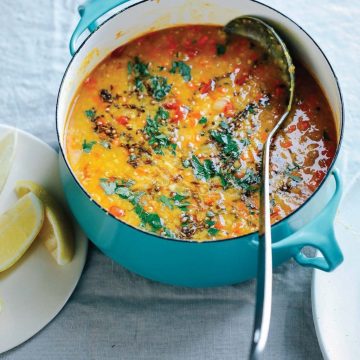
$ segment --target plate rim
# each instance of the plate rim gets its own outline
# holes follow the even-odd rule
[[[322,355],[324,358],[324,360],[331,360],[330,353],[331,353],[328,348],[327,343],[323,334],[321,330],[320,325],[318,310],[317,300],[319,289],[319,276],[322,272],[319,270],[313,269],[311,284],[311,304],[313,321],[317,338]],[[346,189],[342,195],[340,203],[338,209],[340,209],[342,205],[344,200],[348,195],[356,182],[360,181],[360,172],[357,172],[350,182],[346,185]],[[336,221],[337,216],[334,220]]]
[[[31,331],[32,335],[27,335],[21,338],[13,344],[9,346],[5,346],[3,350],[0,351],[0,355],[4,355],[20,346],[20,345],[24,344],[47,327],[60,313],[64,308],[73,294],[78,284],[83,273],[84,268],[87,261],[89,245],[88,239],[74,217],[73,217],[71,213],[71,217],[73,224],[75,232],[75,238],[79,248],[84,248],[82,258],[80,264],[80,270],[75,279],[67,294],[63,298],[61,302],[63,304],[56,308],[56,309],[46,321],[38,326],[34,326],[35,330]],[[14,131],[23,135],[27,137],[43,146],[44,146],[58,157],[59,153],[52,147],[47,143],[41,139],[30,133],[24,130],[17,127],[6,124],[0,124],[0,130],[5,129],[5,130]],[[61,178],[60,180],[61,186],[62,186]],[[5,183],[6,186],[8,178]]]

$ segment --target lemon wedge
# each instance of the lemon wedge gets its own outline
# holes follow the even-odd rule
[[[4,136],[0,140],[0,194],[4,186],[8,177],[13,161],[15,153],[17,134],[15,131],[11,131]]]
[[[71,261],[74,253],[74,238],[71,220],[66,215],[65,211],[47,191],[40,185],[32,181],[26,180],[16,182],[15,190],[18,196],[21,197],[30,192],[36,195],[43,203],[45,207],[45,218],[43,226],[39,234],[39,238],[43,241],[46,247],[59,265],[65,265]]]
[[[17,201],[13,206],[0,216],[0,272],[7,269],[17,262],[30,246],[40,231],[44,221],[44,206],[37,196],[31,193],[30,193]]]

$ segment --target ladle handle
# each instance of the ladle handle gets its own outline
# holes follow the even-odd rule
[[[262,183],[260,189],[260,211],[258,261],[255,317],[254,322],[253,336],[250,354],[250,360],[255,360],[259,359],[265,348],[268,336],[270,325],[272,301],[272,272],[273,274],[271,225],[270,202],[270,146],[272,139],[271,134],[266,141],[263,148],[262,165]]]
[[[80,20],[75,29],[71,37],[69,45],[71,55],[73,56],[76,52],[76,43],[79,37],[83,34],[87,28],[91,33],[95,31],[99,25],[97,21],[98,19],[112,9],[129,1],[130,0],[88,0],[78,7],[78,11],[80,15]]]

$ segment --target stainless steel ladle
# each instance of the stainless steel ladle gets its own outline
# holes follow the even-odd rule
[[[253,40],[266,50],[273,58],[281,70],[282,74],[282,80],[287,86],[289,93],[287,107],[280,119],[268,135],[263,147],[262,158],[262,182],[260,192],[259,240],[258,259],[257,288],[257,294],[253,337],[250,355],[250,360],[257,360],[263,352],[267,341],[270,326],[272,295],[272,250],[271,229],[270,206],[269,180],[270,154],[270,145],[276,133],[287,117],[291,109],[293,101],[295,84],[295,69],[287,48],[284,42],[271,26],[258,18],[247,16],[243,16],[230,21],[225,27],[226,34],[234,34],[244,36]]]

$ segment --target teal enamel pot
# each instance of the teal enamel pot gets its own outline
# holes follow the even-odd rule
[[[332,107],[338,131],[338,152],[340,147],[343,129],[343,103],[337,79],[323,52],[305,31],[290,19],[272,8],[252,0],[164,0],[156,1],[92,0],[79,7],[81,19],[71,39],[70,47],[72,58],[62,81],[58,97],[56,118],[60,153],[60,169],[67,200],[75,217],[88,237],[104,253],[128,269],[147,278],[170,284],[195,287],[204,287],[238,283],[256,277],[258,242],[257,233],[221,241],[196,242],[168,239],[148,233],[128,225],[110,215],[86,193],[77,180],[67,161],[64,143],[65,121],[75,92],[87,74],[108,54],[117,47],[146,32],[180,24],[225,24],[235,17],[246,14],[260,17],[271,24],[282,34],[294,55],[316,76]],[[328,271],[335,269],[344,259],[334,236],[333,223],[342,188],[339,174],[332,164],[330,171],[313,195],[296,211],[272,227],[273,237],[273,258],[275,267],[292,257],[301,265]],[[307,245],[319,250],[315,258],[307,258],[301,251]],[[89,33],[86,38],[85,31]]]

